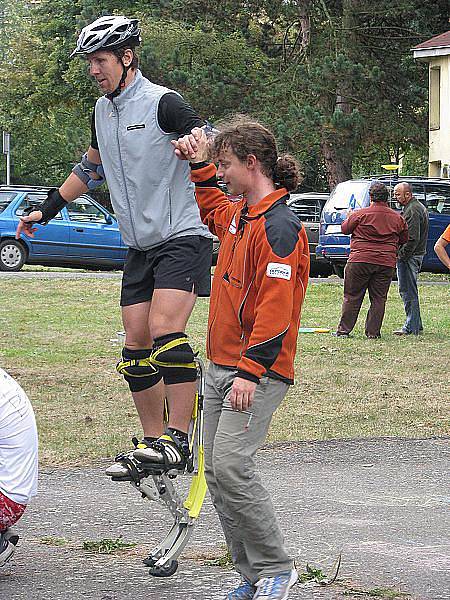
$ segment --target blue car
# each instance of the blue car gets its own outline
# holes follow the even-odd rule
[[[82,195],[64,208],[46,226],[36,225],[37,230],[32,238],[22,234],[20,240],[14,239],[19,219],[25,208],[42,203],[47,195],[48,187],[0,186],[0,271],[19,271],[24,264],[36,264],[54,266],[72,266],[94,268],[119,269],[123,267],[127,248],[123,243],[115,217],[106,209],[87,195]]]
[[[446,268],[440,261],[434,251],[434,244],[450,223],[450,179],[445,179],[407,176],[401,177],[393,176],[377,176],[346,181],[338,184],[331,194],[322,211],[319,232],[319,242],[316,248],[317,260],[329,263],[336,274],[342,277],[347,259],[350,251],[350,236],[341,233],[341,223],[345,220],[349,207],[355,210],[369,206],[369,188],[374,180],[380,181],[386,185],[390,191],[391,207],[395,209],[400,208],[393,198],[393,189],[397,183],[404,181],[408,182],[412,188],[413,195],[427,207],[429,215],[429,231],[427,245],[427,251],[423,261],[421,270],[428,272],[447,272]]]

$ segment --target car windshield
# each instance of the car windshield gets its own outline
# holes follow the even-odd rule
[[[14,193],[0,192],[0,213],[1,213],[8,207],[15,195]]]
[[[15,213],[17,216],[21,216],[24,210],[33,207],[39,208],[37,207],[44,202],[47,197],[47,192],[41,192],[37,193],[29,192],[16,208]],[[62,216],[60,212],[53,218],[61,220]]]
[[[366,200],[370,183],[366,181],[361,182],[353,181],[348,181],[338,184],[331,194],[324,208],[325,211],[330,212],[341,210],[345,210],[349,208],[361,208],[367,204]]]
[[[444,214],[450,214],[450,185],[431,184],[427,186],[426,193],[426,202],[429,212]]]
[[[302,221],[311,222],[315,222],[319,221],[320,217],[321,208],[319,200],[314,198],[307,198],[300,196],[296,194],[291,194],[291,199],[289,203],[289,206]]]

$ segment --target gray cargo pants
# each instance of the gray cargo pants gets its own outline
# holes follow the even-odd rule
[[[253,584],[263,577],[274,576],[292,569],[293,564],[284,547],[283,538],[269,493],[263,486],[259,475],[256,471],[254,456],[265,440],[273,414],[285,396],[289,386],[283,382],[263,377],[255,392],[254,402],[247,412],[232,411],[229,399],[232,384],[235,377],[235,371],[211,363],[206,376],[205,399],[205,472],[210,494],[221,523],[234,565],[243,578]]]

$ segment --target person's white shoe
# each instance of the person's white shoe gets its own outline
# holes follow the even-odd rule
[[[140,443],[137,438],[133,436],[132,441],[134,447],[132,450],[118,454],[115,458],[115,462],[106,469],[105,473],[108,476],[118,479],[122,478],[128,480],[137,478],[142,472],[138,460],[133,456],[137,448],[146,448],[148,444],[144,439]]]
[[[163,435],[157,440],[143,448],[139,447],[133,452],[133,458],[142,463],[143,467],[150,464],[159,465],[165,470],[175,469],[180,470],[185,470],[190,455],[188,443],[182,443],[175,434],[168,433]]]
[[[12,556],[14,554],[19,537],[18,535],[12,533],[10,530],[6,529],[5,531],[0,534],[0,567],[3,567],[6,563]]]
[[[274,577],[266,577],[259,580],[256,584],[256,592],[254,596],[254,600],[286,600],[288,597],[290,588],[298,581],[298,574],[296,569],[292,569],[292,570],[278,575]]]

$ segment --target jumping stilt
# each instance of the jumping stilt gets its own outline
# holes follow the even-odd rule
[[[130,481],[131,485],[147,500],[163,502],[173,518],[173,523],[166,536],[152,551],[144,561],[145,566],[150,567],[149,574],[158,577],[167,577],[173,575],[178,567],[178,558],[188,542],[201,509],[207,489],[204,471],[203,419],[204,383],[205,370],[201,359],[196,358],[197,370],[197,389],[189,432],[189,446],[191,459],[183,472],[173,469],[166,471],[159,465],[142,463],[136,465],[130,461],[129,477],[111,478],[117,481]],[[177,489],[177,480],[179,476],[191,477],[191,483],[186,497]]]

